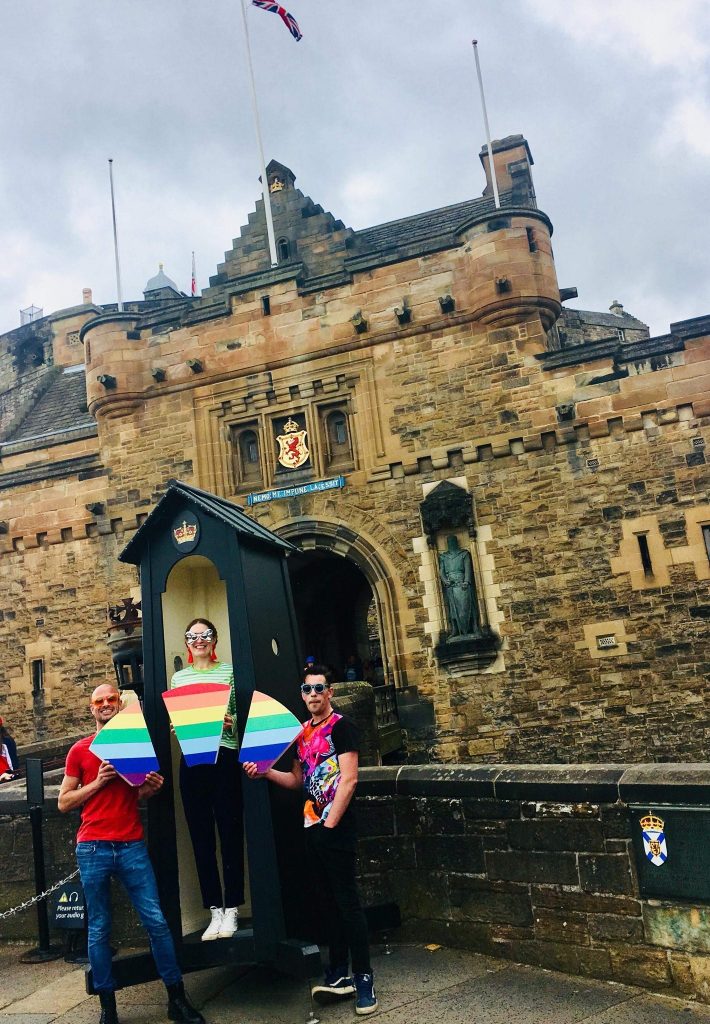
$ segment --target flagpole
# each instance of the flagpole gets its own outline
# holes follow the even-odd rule
[[[278,265],[271,206],[259,117],[252,61],[245,0],[241,0],[241,5],[244,29],[244,35],[248,73],[256,136],[261,168],[262,189],[266,218],[268,243],[272,268]]]
[[[195,298],[197,290],[196,275],[195,253],[196,252],[192,251],[192,259],[191,282],[191,295]]]
[[[475,38],[472,42],[474,53],[482,107],[487,144],[491,176],[494,195],[495,207],[500,209],[500,202],[491,141],[491,136],[487,113],[478,49],[477,41]]]
[[[123,312],[121,281],[117,229],[113,174],[113,159],[108,158],[109,169],[112,215],[116,278],[117,290],[117,302],[118,312]]]

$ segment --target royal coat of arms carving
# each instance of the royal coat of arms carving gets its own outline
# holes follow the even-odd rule
[[[276,440],[279,444],[278,461],[280,465],[287,469],[292,470],[298,469],[308,461],[310,454],[307,444],[307,429],[299,429],[299,425],[294,419],[289,419],[283,426],[284,433],[277,436]]]

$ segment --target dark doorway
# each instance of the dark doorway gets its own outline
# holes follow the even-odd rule
[[[304,657],[312,655],[319,661],[332,666],[338,680],[344,680],[348,659],[358,667],[357,677],[377,685],[385,683],[378,614],[372,587],[362,571],[350,560],[326,551],[311,550],[291,555],[288,562],[296,613]]]

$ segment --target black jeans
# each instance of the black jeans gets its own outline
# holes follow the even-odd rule
[[[316,910],[328,935],[330,963],[331,968],[347,966],[350,954],[353,973],[371,973],[367,920],[361,905],[356,880],[356,854],[353,842],[341,842],[337,829],[327,829],[322,825],[314,825],[305,829],[305,842],[308,867],[318,888],[315,894]]]
[[[182,759],[180,766],[180,787],[184,810],[190,834],[204,907],[236,907],[244,903],[244,850],[243,827],[242,772],[237,751],[220,746],[216,764],[187,767]],[[222,859],[223,892],[217,864],[215,826],[219,835]]]

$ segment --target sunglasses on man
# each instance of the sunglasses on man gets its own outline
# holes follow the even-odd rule
[[[208,642],[214,639],[214,632],[210,629],[200,632],[187,631],[185,634],[185,639],[188,645],[193,645],[199,641]]]
[[[118,705],[120,698],[117,694],[112,694],[112,695],[92,700],[91,703],[94,707],[100,708],[106,703],[113,706]]]
[[[324,683],[317,683],[311,684],[305,683],[301,685],[301,693],[305,695],[309,695],[312,693],[320,694],[324,693],[327,688],[328,690],[328,685]]]

